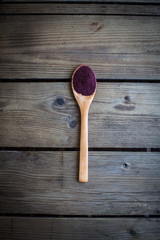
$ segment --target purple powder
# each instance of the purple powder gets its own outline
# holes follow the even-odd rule
[[[82,65],[78,67],[73,74],[72,78],[74,90],[78,93],[83,95],[85,96],[89,96],[93,94],[96,88],[96,79],[94,73],[91,68],[85,65]]]

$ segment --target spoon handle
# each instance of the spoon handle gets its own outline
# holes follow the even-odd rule
[[[79,182],[88,182],[88,109],[86,108],[81,111],[81,128],[80,145],[80,155],[79,172]]]

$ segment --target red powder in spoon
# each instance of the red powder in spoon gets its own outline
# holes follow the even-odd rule
[[[85,65],[80,65],[74,72],[72,78],[74,90],[78,93],[83,95],[85,96],[89,96],[93,94],[96,88],[96,79],[94,73],[91,68]]]

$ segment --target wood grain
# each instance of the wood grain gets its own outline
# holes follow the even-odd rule
[[[21,3],[15,4],[8,3],[4,4],[0,4],[0,14],[75,14],[73,15],[82,14],[94,14],[99,15],[103,14],[108,15],[112,14],[129,15],[160,15],[160,5],[151,5],[153,4],[148,5],[138,4],[139,5],[129,4],[131,5],[125,4],[112,4],[106,3],[108,4],[100,3],[96,4],[96,3],[85,4],[75,3],[70,4],[64,3],[45,3],[41,4],[35,3],[29,4],[31,3]]]
[[[89,65],[93,68],[98,79],[123,79],[160,80],[160,59],[159,55],[160,47],[160,17],[144,16],[97,16],[81,15],[77,16],[69,15],[33,15],[27,16],[19,15],[17,16],[0,16],[0,62],[1,66],[0,71],[0,78],[18,79],[39,78],[44,78],[69,79],[73,70],[80,64],[85,64]]]
[[[73,151],[50,152],[50,151],[33,152],[25,151],[21,152],[17,151],[0,151],[0,191],[1,195],[0,202],[0,213],[18,213],[43,214],[82,215],[133,215],[137,214],[144,215],[148,215],[153,214],[158,215],[160,212],[160,197],[159,193],[160,183],[160,153],[132,152],[89,152],[89,183],[78,183],[78,172],[79,152]]]
[[[158,240],[160,232],[160,220],[156,218],[145,219],[123,218],[114,218],[116,219],[108,218],[96,218],[92,219],[88,218],[72,218],[37,218],[31,217],[27,218],[23,217],[0,217],[0,239],[5,240],[15,239],[15,240],[19,239],[28,240],[28,239],[33,240],[37,239],[42,240],[58,239],[89,240],[111,240],[120,240],[125,239],[130,240],[134,239],[143,240]]]
[[[78,106],[71,90],[71,83],[59,83],[55,82],[51,83],[17,83],[5,83],[0,83],[0,147],[59,147],[63,148],[68,147],[79,147],[80,123],[80,114]],[[102,83],[98,82],[97,91],[89,112],[89,147],[109,147],[114,148],[118,147],[129,148],[160,148],[160,84],[142,83]]]

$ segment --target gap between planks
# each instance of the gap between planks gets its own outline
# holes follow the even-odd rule
[[[19,83],[17,82],[24,83],[42,83],[40,82],[49,83],[60,83],[71,82],[71,79],[59,78],[61,79],[53,78],[20,78],[0,78],[0,82],[9,83]],[[160,80],[152,79],[119,79],[97,79],[96,78],[97,82],[108,83],[145,83],[143,82],[148,83],[160,83]]]
[[[2,0],[2,4],[37,4],[72,4],[85,4],[85,5],[93,3],[96,4],[115,4],[124,5],[124,4],[128,5],[132,4],[137,5],[159,5],[159,0],[124,0],[89,0],[68,0],[48,0],[26,0],[28,1],[24,0]]]
[[[45,147],[0,147],[0,151],[31,151],[78,151],[81,149],[77,148],[63,148]],[[88,151],[111,151],[115,152],[119,151],[124,152],[160,152],[160,148],[88,148]]]
[[[7,214],[0,213],[0,217],[10,217],[21,218],[25,217],[30,218],[160,218],[160,215],[155,215],[153,214],[149,215],[150,214],[142,215],[110,215],[72,215],[50,214],[22,214],[6,213]]]

